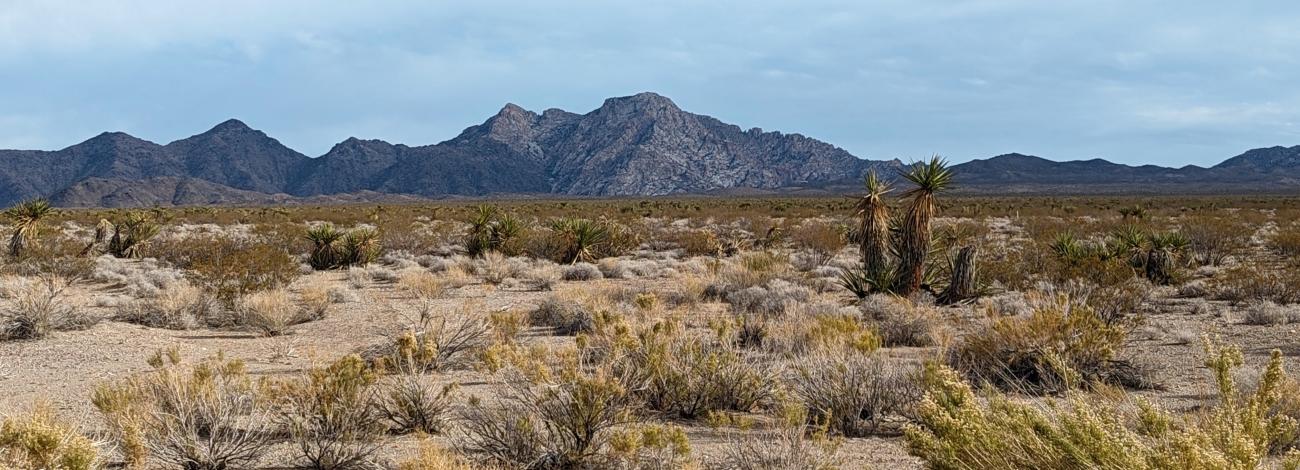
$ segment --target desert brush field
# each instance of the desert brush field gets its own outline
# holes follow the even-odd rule
[[[939,161],[915,165],[892,182],[872,179],[858,196],[452,201],[396,205],[201,207],[131,210],[56,209],[34,200],[6,210],[1,231],[7,244],[0,271],[0,459],[4,468],[359,469],[783,469],[931,468],[946,469],[1079,468],[1223,469],[1296,468],[1300,433],[1300,384],[1290,375],[1300,354],[1300,198],[1279,196],[1167,197],[966,197],[950,195],[952,175]]]

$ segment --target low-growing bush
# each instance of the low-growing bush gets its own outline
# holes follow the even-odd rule
[[[1270,301],[1281,304],[1300,303],[1300,267],[1290,266],[1275,269],[1254,265],[1244,264],[1219,272],[1211,282],[1211,290],[1216,300],[1225,300],[1237,303],[1253,301]]]
[[[96,443],[59,418],[48,405],[39,404],[29,414],[6,418],[0,426],[0,464],[6,468],[19,469],[95,470],[103,467],[104,463]]]
[[[96,323],[97,319],[71,305],[65,293],[66,285],[61,279],[50,276],[43,276],[17,287],[11,294],[14,298],[0,307],[0,333],[6,339],[40,339],[54,331],[86,329]]]
[[[107,421],[110,436],[122,453],[128,466],[145,467],[152,463],[173,468],[198,469],[253,468],[274,438],[263,398],[256,384],[248,377],[243,362],[212,358],[187,367],[173,350],[167,353],[157,353],[148,361],[155,368],[150,372],[116,383],[101,384],[93,391],[92,402]]]
[[[288,253],[287,248],[222,237],[207,237],[194,240],[194,246],[201,246],[201,249],[189,250],[187,258],[172,260],[175,266],[187,270],[195,285],[211,293],[228,307],[232,307],[239,298],[256,292],[283,288],[300,276],[297,261]]]
[[[156,296],[133,300],[118,307],[115,317],[119,320],[151,327],[182,330],[192,328],[209,317],[216,308],[202,290],[187,284],[180,284],[159,292]]]
[[[588,372],[569,367],[538,384],[516,373],[508,373],[500,399],[491,402],[473,398],[460,410],[455,445],[461,452],[477,456],[483,462],[514,468],[554,469],[581,468],[602,468],[611,451],[611,441],[621,427],[638,421],[634,413],[636,401],[622,380],[604,368]]]
[[[274,384],[272,394],[276,403],[275,421],[286,429],[290,440],[296,448],[298,464],[303,468],[334,470],[369,468],[374,465],[373,458],[382,442],[386,427],[381,397],[374,386],[377,376],[360,357],[351,354],[328,366],[312,369],[304,377],[286,380]]]
[[[1300,322],[1300,307],[1292,306],[1279,305],[1270,301],[1262,301],[1250,305],[1245,308],[1242,318],[1242,323],[1249,325],[1280,325]]]
[[[1074,304],[1064,297],[1041,301],[1028,316],[991,318],[983,328],[968,335],[948,352],[948,363],[978,383],[986,382],[1003,388],[1038,393],[1053,393],[1100,383],[1137,386],[1143,382],[1129,364],[1116,358],[1134,324],[1127,322],[1110,322],[1085,305]]]
[[[841,350],[819,353],[800,358],[793,366],[793,372],[789,379],[791,387],[807,408],[811,424],[826,423],[831,430],[849,437],[860,437],[885,432],[901,431],[901,425],[914,417],[913,408],[922,395],[919,385],[919,368],[905,364],[892,363],[878,357],[854,351]]]
[[[776,385],[776,375],[754,357],[748,356],[742,351],[714,339],[686,334],[680,325],[670,321],[660,323],[641,333],[637,346],[626,353],[618,367],[634,376],[644,379],[643,384],[636,392],[650,409],[681,418],[696,418],[720,411],[751,411],[774,396]]]
[[[601,271],[596,265],[589,263],[577,263],[562,268],[562,279],[566,281],[583,281],[598,280],[604,277]]]
[[[1239,349],[1213,347],[1207,339],[1206,364],[1210,368],[1219,391],[1217,406],[1181,420],[1143,400],[1138,400],[1136,416],[1126,416],[1114,403],[1093,403],[1080,396],[1071,397],[1067,404],[1044,408],[1016,402],[995,393],[980,399],[956,372],[933,364],[926,367],[925,380],[926,395],[919,406],[919,423],[906,431],[909,450],[933,468],[973,469],[1070,468],[1220,469],[1260,469],[1280,439],[1293,438],[1297,422],[1272,413],[1280,398],[1281,384],[1286,380],[1280,353],[1274,351],[1255,391],[1240,391],[1233,380],[1233,370],[1243,363]],[[1283,462],[1283,468],[1294,468],[1300,462],[1292,455]]]
[[[402,373],[383,386],[383,396],[382,411],[389,423],[392,431],[401,434],[413,433],[436,434],[441,433],[445,428],[452,405],[453,392],[456,387],[450,384],[442,387],[434,387],[423,374],[409,373]]]
[[[812,470],[835,470],[841,468],[842,460],[838,455],[839,442],[827,436],[824,428],[806,426],[807,416],[799,412],[788,412],[783,415],[775,428],[739,436],[731,435],[722,451],[722,455],[709,467],[731,470],[807,469]]]
[[[381,347],[375,354],[389,369],[406,373],[421,373],[442,370],[464,366],[490,344],[494,334],[493,330],[487,319],[467,310],[436,315],[428,305],[420,307],[424,313],[404,331],[397,335],[391,344]]]
[[[548,327],[553,329],[557,335],[575,335],[579,333],[588,332],[594,329],[599,312],[588,303],[554,295],[543,300],[537,308],[531,311],[528,316],[529,323],[534,326]]]

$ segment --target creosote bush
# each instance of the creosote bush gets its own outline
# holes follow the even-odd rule
[[[993,392],[981,400],[957,373],[940,365],[929,364],[925,374],[926,395],[919,406],[919,423],[908,428],[906,435],[910,452],[926,461],[931,468],[966,469],[1074,468],[1175,469],[1260,469],[1280,440],[1293,438],[1297,422],[1272,412],[1281,399],[1280,387],[1286,379],[1280,353],[1274,351],[1255,390],[1241,391],[1233,380],[1233,370],[1242,364],[1242,356],[1237,348],[1216,346],[1206,339],[1206,365],[1210,368],[1219,391],[1217,406],[1180,419],[1144,400],[1137,400],[1134,416],[1123,414],[1115,404],[1089,402],[1085,396],[1071,396],[1066,403],[1043,407],[1019,403]],[[1300,463],[1294,454],[1284,459],[1283,468],[1293,468]]]
[[[1131,319],[1103,317],[1090,307],[1073,303],[1063,296],[1043,300],[1026,316],[990,318],[983,328],[967,336],[949,351],[947,362],[978,383],[986,382],[999,387],[1036,393],[1055,393],[1079,387],[1088,387],[1100,383],[1133,386],[1143,383],[1130,366],[1116,357],[1135,321]]]
[[[483,462],[513,468],[553,469],[586,468],[602,468],[611,457],[612,443],[621,427],[637,422],[635,411],[636,401],[622,379],[605,368],[585,372],[572,363],[538,382],[527,379],[522,373],[507,371],[501,399],[490,402],[472,397],[467,405],[460,409],[455,445],[460,451],[477,457]]]
[[[375,386],[377,376],[359,356],[349,355],[327,366],[312,369],[303,377],[281,381],[273,385],[272,395],[276,404],[275,422],[287,429],[290,441],[296,446],[298,464],[304,468],[334,470],[370,468],[374,465],[373,456],[378,449],[387,429],[381,396]]]

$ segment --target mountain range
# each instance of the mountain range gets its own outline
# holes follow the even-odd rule
[[[606,99],[600,107],[583,115],[552,108],[538,114],[509,103],[482,124],[469,127],[456,137],[434,145],[414,146],[354,138],[340,142],[320,157],[310,158],[237,120],[228,120],[203,133],[163,145],[111,131],[58,151],[0,150],[0,206],[35,197],[49,197],[56,205],[109,207],[310,202],[326,203],[386,199],[557,195],[578,196],[642,196],[737,192],[847,191],[856,189],[862,175],[871,169],[890,174],[903,162],[864,160],[830,144],[798,134],[740,128],[708,116],[683,111],[668,98],[652,93]],[[1206,193],[1293,192],[1300,189],[1300,146],[1253,149],[1212,167],[1127,166],[1100,160],[1057,162],[1029,155],[1009,154],[955,165],[957,187],[966,192],[1023,193]]]

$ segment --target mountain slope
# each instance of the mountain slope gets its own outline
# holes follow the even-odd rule
[[[208,204],[256,204],[301,201],[347,201],[420,197],[564,194],[588,196],[617,196],[687,194],[821,194],[859,190],[861,175],[872,169],[891,176],[902,162],[861,160],[833,145],[800,135],[743,128],[682,110],[669,98],[651,93],[605,99],[601,106],[583,115],[552,108],[537,114],[510,103],[480,124],[469,127],[450,140],[431,145],[413,146],[350,137],[319,158],[309,158],[233,118],[195,136],[160,145],[118,132],[108,132],[58,151],[0,150],[0,206],[35,197],[49,197],[62,206],[130,206]],[[1119,165],[1102,160],[1059,162],[1021,154],[1008,154],[954,165],[957,190],[976,193],[1156,193],[1292,192],[1300,190],[1300,146],[1253,149],[1210,168]]]

